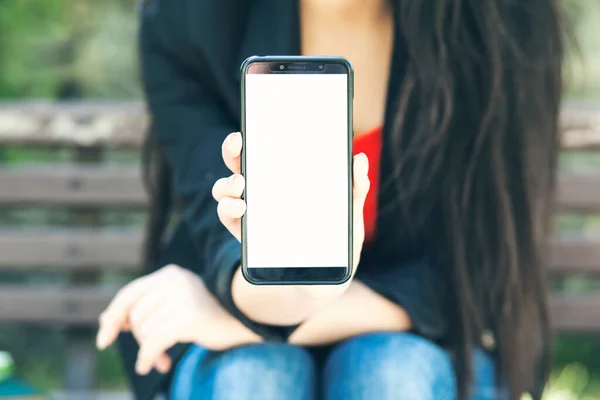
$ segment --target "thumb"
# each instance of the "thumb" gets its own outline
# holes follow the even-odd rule
[[[354,223],[363,223],[363,211],[365,202],[370,186],[370,182],[368,177],[369,163],[368,157],[363,153],[359,153],[354,157],[353,170],[353,191]]]

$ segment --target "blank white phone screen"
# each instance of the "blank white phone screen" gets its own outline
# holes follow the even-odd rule
[[[348,118],[348,76],[344,74],[247,74],[245,90],[246,112],[245,140],[246,174],[246,258],[248,268],[269,268],[348,267],[349,255],[349,203]]]

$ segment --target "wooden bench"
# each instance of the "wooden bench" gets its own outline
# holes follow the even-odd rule
[[[94,384],[96,354],[93,343],[97,317],[110,300],[118,286],[100,284],[103,275],[111,271],[124,271],[132,276],[140,269],[139,259],[142,231],[140,224],[117,228],[103,225],[103,215],[110,210],[144,211],[147,201],[142,185],[139,164],[135,163],[113,165],[107,162],[108,156],[123,149],[136,150],[141,143],[146,124],[146,119],[142,107],[136,104],[63,104],[25,103],[0,106],[0,149],[17,148],[62,149],[69,154],[63,162],[50,164],[0,165],[0,210],[35,208],[67,212],[69,224],[58,228],[45,226],[14,230],[0,226],[0,273],[23,270],[32,275],[40,271],[48,271],[68,277],[61,285],[0,284],[0,323],[51,324],[64,327],[68,338],[67,361],[65,386],[66,390],[90,390]],[[600,293],[574,294],[554,292],[551,297],[553,319],[557,330],[573,332],[600,332]],[[577,273],[600,274],[600,238],[559,235],[553,249],[551,274],[562,277]],[[561,173],[557,202],[560,210],[577,213],[600,213],[600,167],[593,173]],[[565,110],[563,144],[566,152],[600,152],[600,108],[578,106]]]
[[[37,226],[14,230],[0,226],[0,273],[7,271],[25,271],[33,276],[41,272],[53,274],[62,279],[62,283],[53,285],[13,284],[0,284],[0,323],[51,324],[64,328],[67,339],[64,388],[68,391],[84,391],[93,389],[96,372],[96,353],[93,340],[98,316],[117,290],[118,285],[104,285],[99,282],[108,274],[118,272],[133,277],[139,271],[140,247],[142,240],[142,225],[110,227],[104,221],[108,212],[119,210],[124,213],[142,212],[146,208],[147,199],[142,184],[139,162],[132,160],[126,163],[109,161],[121,152],[137,153],[145,130],[146,119],[141,104],[36,104],[27,103],[0,106],[0,149],[23,148],[60,155],[64,162],[15,164],[0,164],[0,210],[38,209],[61,214],[65,222],[64,226]]]

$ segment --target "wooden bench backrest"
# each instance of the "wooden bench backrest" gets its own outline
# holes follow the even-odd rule
[[[140,226],[129,229],[100,229],[92,224],[88,226],[84,221],[94,220],[94,213],[113,208],[145,209],[147,198],[142,186],[139,165],[107,166],[98,155],[106,148],[139,148],[147,122],[141,105],[127,104],[87,104],[79,105],[17,104],[0,107],[0,146],[16,146],[63,147],[94,156],[59,165],[0,166],[0,207],[24,207],[35,206],[67,208],[84,214],[83,223],[59,229],[27,231],[0,230],[0,270],[39,270],[47,267],[86,275],[111,270],[135,272],[139,270],[139,259],[142,236]],[[114,293],[115,287],[106,288],[87,279],[75,280],[67,287],[25,287],[0,285],[0,321],[39,322],[77,324],[94,323],[98,315]],[[600,274],[600,242],[599,238],[567,237],[559,235],[552,250],[551,274],[586,273]],[[591,295],[552,294],[551,301],[554,323],[558,329],[573,331],[600,331],[600,293]],[[557,203],[560,211],[583,213],[600,213],[600,171],[586,173],[560,173]],[[563,141],[564,151],[600,151],[600,108],[575,107],[566,109],[562,118],[564,130]]]

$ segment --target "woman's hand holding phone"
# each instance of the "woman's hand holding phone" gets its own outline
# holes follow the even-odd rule
[[[241,219],[246,210],[246,203],[241,197],[245,187],[245,180],[241,173],[241,164],[242,138],[240,133],[231,133],[224,141],[222,147],[222,157],[228,169],[232,172],[231,176],[219,179],[213,186],[213,195],[218,204],[217,208],[219,217],[224,226],[239,240],[241,240]],[[362,153],[355,156],[353,162],[353,251],[353,276],[358,265],[365,235],[363,213],[364,204],[370,185],[368,174],[368,157]],[[327,297],[332,294],[340,294],[349,286],[350,280],[342,285],[300,286],[314,297]],[[310,163],[308,155],[305,162]],[[295,257],[292,253],[289,257]],[[290,213],[295,211],[290,209]]]

